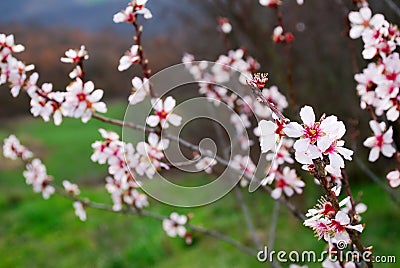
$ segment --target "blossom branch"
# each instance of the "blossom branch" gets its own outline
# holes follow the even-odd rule
[[[136,33],[135,37],[134,35],[134,41],[135,39],[137,46],[138,44],[138,49],[139,63],[142,69],[144,77],[148,79],[149,79],[151,75],[151,71],[148,66],[148,59],[146,58],[145,57],[143,49],[142,42],[143,25],[139,25],[137,21],[137,16],[139,15],[135,14],[136,18],[132,23],[135,29]],[[154,98],[157,97],[151,84],[149,86],[151,98],[152,97]]]
[[[107,117],[96,114],[93,117],[101,121],[119,126],[125,126],[137,130],[142,130],[150,132],[155,132],[155,130],[131,123],[124,122],[116,119],[107,118]],[[189,142],[181,138],[171,134],[163,130],[162,134],[163,138],[166,138],[176,142],[189,149],[195,152],[201,152],[200,147]],[[285,198],[281,197],[279,201],[284,204],[293,215],[300,220],[305,220],[306,218],[303,213],[302,213],[291,203]],[[218,162],[226,167],[231,165],[228,161],[223,158],[214,155],[206,151],[201,153],[205,154],[204,155],[215,159]],[[256,183],[261,184],[261,180],[253,177],[243,173],[243,177],[250,182],[252,180]],[[273,190],[268,186],[264,185],[261,185],[262,188],[269,193]],[[280,114],[279,110],[277,110]]]
[[[272,102],[268,101],[264,95],[262,93],[259,88],[252,84],[249,84],[250,87],[260,103],[265,105],[266,106],[283,122],[288,122],[289,120],[289,119],[285,117],[282,113]]]
[[[289,123],[288,119],[282,114],[276,114],[283,124],[287,124],[283,131],[286,134],[290,137],[304,137],[296,143],[298,149],[302,141],[307,143],[306,151],[310,143],[317,143],[319,133],[324,131],[320,128],[325,122],[325,114],[319,123],[315,123],[315,115],[311,107],[305,105],[300,112],[302,119],[305,124],[305,129],[297,123]],[[321,153],[315,153],[315,157],[308,157],[312,163],[309,167],[311,173],[323,188],[325,195],[332,207],[335,216],[339,216],[338,221],[340,222],[339,218],[343,215],[344,218],[349,217],[340,209],[340,205],[337,196],[336,191],[333,190],[334,185],[328,181],[327,172],[327,165],[333,164],[328,158]],[[367,252],[371,252],[371,247],[367,248],[363,246],[358,233],[361,228],[352,226],[346,230],[350,238],[351,243],[356,246],[357,250],[361,253]],[[248,83],[252,90],[258,98],[260,95],[261,89],[256,87],[255,82],[253,81]],[[345,131],[343,123],[338,123],[336,117],[330,116],[327,120],[337,124],[337,131],[342,127]],[[267,99],[259,98],[259,101],[267,107],[271,107],[271,103]],[[373,267],[372,260],[365,260],[367,267]],[[330,141],[332,144],[322,152],[328,151],[331,146],[336,146],[336,142]],[[348,194],[350,199],[352,198],[351,189],[347,187]],[[272,138],[276,135],[282,135],[275,129]],[[356,220],[352,217],[351,221],[345,224],[350,224]],[[316,150],[319,150],[320,143],[318,146],[314,145]],[[307,152],[305,152],[305,157],[307,157]],[[349,155],[345,158],[351,158]],[[339,138],[344,135],[344,131],[343,133]],[[350,150],[346,149],[347,153]],[[341,170],[340,165],[338,170]],[[333,150],[338,150],[337,148]]]

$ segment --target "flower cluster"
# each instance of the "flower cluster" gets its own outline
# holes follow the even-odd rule
[[[132,89],[132,93],[129,97],[128,99],[130,105],[134,105],[138,103],[143,101],[146,97],[150,95],[150,83],[149,79],[145,78],[142,81],[142,79],[138,77],[134,77],[132,80],[132,84],[133,88]]]
[[[169,127],[169,124],[172,124],[174,126],[180,126],[182,119],[182,117],[173,113],[172,112],[176,104],[174,97],[169,96],[164,101],[161,99],[151,99],[152,106],[154,110],[154,115],[150,115],[147,119],[146,122],[149,126],[154,127],[158,125],[165,129]]]
[[[65,179],[62,183],[65,190],[67,192],[72,195],[78,195],[80,194],[80,190],[77,184],[71,183],[70,181],[66,180]]]
[[[61,124],[62,120],[62,116],[81,118],[83,122],[87,122],[92,116],[93,112],[98,112],[103,113],[107,111],[106,105],[100,101],[103,95],[103,90],[98,89],[94,91],[94,85],[91,81],[83,83],[83,75],[82,64],[89,56],[83,45],[79,50],[69,49],[61,59],[62,62],[76,64],[76,68],[70,73],[70,77],[75,80],[66,88],[66,91],[53,91],[53,85],[50,83],[44,83],[40,86],[36,85],[40,76],[36,72],[29,75],[29,72],[34,70],[34,65],[26,65],[12,56],[13,52],[18,52],[23,51],[23,45],[15,45],[13,36],[0,35],[0,53],[3,60],[0,64],[1,72],[0,84],[10,82],[11,93],[15,98],[23,88],[31,99],[30,102],[32,115],[36,117],[39,116],[48,122],[53,116],[55,125]]]
[[[280,168],[276,168],[270,171],[270,174],[265,180],[266,183],[270,183],[275,182],[275,189],[271,193],[272,198],[279,199],[284,193],[288,197],[292,196],[294,193],[301,194],[303,190],[302,188],[305,187],[305,183],[297,175],[295,169],[292,169],[286,166],[281,170]]]
[[[319,203],[315,208],[308,210],[308,213],[305,215],[309,218],[304,221],[304,225],[313,229],[316,235],[319,239],[323,238],[331,246],[339,241],[345,241],[348,245],[351,241],[348,230],[354,230],[361,233],[365,227],[360,224],[352,222],[350,217],[347,211],[342,209],[336,212],[332,203],[322,198]],[[339,207],[343,207],[349,200],[349,196],[339,203]]]
[[[274,43],[290,43],[294,41],[294,37],[292,33],[285,30],[283,26],[282,19],[278,17],[282,15],[278,15],[279,11],[278,12],[279,7],[282,3],[282,0],[259,0],[259,2],[262,6],[266,6],[275,10],[278,16],[277,17],[279,25],[274,28],[272,36],[272,39]],[[296,0],[299,5],[302,5],[304,2],[304,0]]]
[[[86,221],[87,217],[87,216],[84,204],[83,203],[79,201],[75,201],[73,204],[73,206],[75,210],[75,215],[82,221]]]
[[[153,177],[156,171],[162,168],[169,169],[169,167],[166,163],[162,162],[164,155],[163,151],[168,148],[169,144],[169,139],[160,139],[158,135],[154,133],[150,133],[148,137],[148,142],[143,141],[138,143],[136,147],[137,149],[137,153],[139,161],[138,165],[135,167],[135,171],[141,176],[145,175],[149,178]]]
[[[231,167],[241,172],[242,172],[243,176],[240,181],[240,186],[245,188],[248,184],[249,179],[247,178],[252,178],[255,173],[256,169],[256,165],[253,162],[249,156],[247,156],[235,155],[232,161],[231,162]]]
[[[212,169],[217,163],[218,162],[214,159],[209,157],[204,157],[200,159],[199,159],[195,166],[197,170],[206,172],[207,174],[211,174],[213,170]]]
[[[13,35],[0,34],[0,60],[1,58],[0,67],[1,71],[0,78],[0,85],[9,82],[12,96],[17,97],[22,87],[23,88],[28,91],[29,87],[25,84],[28,79],[28,73],[34,69],[34,65],[26,65],[21,61],[12,56],[15,53],[19,53],[24,51],[24,46],[19,44],[15,44]]]
[[[399,45],[400,32],[398,30],[397,26],[387,22],[382,14],[376,14],[372,17],[372,12],[369,7],[363,7],[358,11],[353,11],[349,13],[349,20],[351,24],[351,28],[349,33],[350,37],[354,39],[362,37],[364,45],[364,49],[362,53],[365,59],[371,59],[378,55],[384,58],[395,50],[397,45]]]
[[[150,10],[145,7],[145,6],[148,1],[149,0],[134,0],[130,2],[129,2],[128,6],[123,10],[119,12],[114,15],[113,20],[115,23],[119,23],[123,22],[132,23],[136,21],[138,15],[143,15],[145,19],[149,19],[152,18],[152,14]]]
[[[47,199],[55,192],[55,188],[49,184],[53,178],[47,174],[46,167],[42,163],[40,159],[34,158],[31,163],[26,164],[26,169],[23,173],[24,177],[26,178],[26,182],[28,185],[32,185],[34,192],[38,193],[42,193],[43,199]]]
[[[294,37],[292,33],[290,32],[284,32],[284,30],[282,26],[278,26],[274,28],[272,38],[273,42],[278,43],[289,43],[294,41]]]
[[[214,98],[216,98],[227,103],[225,94],[220,96],[219,91],[221,89],[214,89],[215,84],[221,84],[229,81],[236,72],[240,72],[239,82],[244,85],[246,85],[247,81],[260,67],[259,63],[255,59],[250,56],[246,56],[245,48],[238,48],[240,49],[228,51],[227,55],[220,55],[214,65],[210,66],[211,73],[206,70],[208,67],[206,62],[194,62],[194,56],[186,53],[182,60],[182,61],[193,76],[196,79],[203,81],[207,81],[209,83],[201,83],[200,88],[204,84],[210,88],[199,90],[204,91],[199,93],[207,95],[206,92],[211,91],[209,94]]]
[[[396,170],[394,170],[388,173],[386,177],[389,181],[390,186],[394,188],[400,186],[400,170],[398,169]]]
[[[225,34],[229,34],[232,30],[232,25],[230,24],[228,19],[224,17],[220,17],[218,20],[218,29]]]
[[[400,84],[400,57],[398,53],[392,53],[376,63],[369,63],[368,67],[364,69],[362,73],[354,75],[357,82],[357,92],[361,100],[360,108],[364,109],[370,106],[375,109],[375,113],[379,116],[385,114],[387,119],[393,122],[399,120],[400,108],[400,94],[399,90]]]
[[[151,11],[145,7],[148,0],[132,0],[124,10],[114,15],[114,23],[126,22],[134,25],[136,33],[134,37],[135,44],[121,57],[119,61],[118,70],[122,72],[128,69],[135,64],[139,64],[141,67],[145,78],[135,77],[132,80],[132,92],[128,99],[130,105],[134,105],[143,101],[148,96],[156,97],[152,90],[152,86],[149,79],[151,71],[147,68],[148,60],[144,57],[143,48],[141,42],[143,27],[137,23],[137,19],[138,15],[143,15],[146,20],[152,18]]]
[[[164,219],[162,223],[163,228],[167,235],[171,237],[178,237],[185,238],[186,245],[187,244],[191,244],[192,242],[192,237],[190,233],[189,234],[185,226],[188,223],[189,217],[185,215],[179,215],[178,213],[174,212],[170,214],[169,218]]]
[[[136,20],[138,15],[143,15],[146,20],[152,18],[152,14],[150,10],[145,7],[148,0],[132,0],[125,9],[119,12],[114,15],[113,20],[116,23],[126,22],[135,25],[136,33],[137,34],[135,37],[136,44],[131,47],[120,59],[118,69],[120,71],[124,71],[128,69],[131,65],[139,63],[145,60],[141,57],[143,57],[142,48],[140,42],[140,38],[142,31],[142,27],[139,27]]]
[[[194,57],[186,53],[182,60],[188,70],[196,80],[203,81],[199,83],[200,88],[199,93],[205,95],[213,104],[217,106],[223,103],[233,109],[236,113],[231,116],[231,123],[235,126],[236,132],[235,140],[238,141],[244,151],[254,144],[248,137],[246,130],[252,126],[251,119],[255,114],[259,118],[265,119],[272,116],[272,112],[262,104],[255,100],[248,88],[249,82],[261,90],[263,96],[269,101],[275,105],[277,109],[281,111],[287,107],[288,103],[284,95],[280,93],[276,85],[265,89],[265,85],[268,80],[267,75],[259,73],[253,74],[260,66],[251,56],[245,57],[245,49],[240,49],[236,50],[230,50],[227,55],[221,55],[215,64],[209,67],[207,62],[194,62]],[[231,92],[221,85],[228,81],[237,80],[246,89],[244,94],[240,98],[235,92]],[[238,75],[234,72],[241,71]]]
[[[149,205],[146,195],[138,191],[139,186],[137,182],[130,180],[126,182],[116,180],[112,177],[108,176],[106,179],[106,184],[105,188],[110,195],[113,202],[113,210],[118,211],[122,210],[124,204],[126,205],[135,207],[137,209],[141,209]]]
[[[392,137],[393,135],[393,130],[391,126],[387,131],[385,122],[378,123],[377,121],[372,120],[368,123],[373,131],[374,135],[368,138],[364,141],[363,145],[371,149],[368,160],[374,163],[379,157],[380,152],[387,157],[392,157],[396,150],[392,145],[393,141]]]
[[[102,99],[104,92],[100,89],[95,89],[94,83],[91,81],[84,82],[83,77],[83,71],[81,67],[84,60],[88,59],[88,54],[84,46],[81,46],[80,50],[73,50],[71,49],[65,53],[68,58],[61,58],[62,62],[76,64],[75,68],[70,75],[73,80],[66,88],[66,92],[57,92],[44,94],[44,96],[38,96],[44,98],[41,102],[46,102],[47,99],[52,102],[51,104],[53,108],[54,117],[56,123],[56,116],[61,119],[61,114],[69,117],[80,118],[85,123],[89,121],[95,112],[104,113],[108,111],[105,103],[100,101]]]
[[[89,121],[95,111],[96,112],[104,113],[107,112],[106,104],[100,101],[103,96],[103,90],[99,89],[95,89],[94,83],[91,81],[84,83],[79,77],[66,88],[67,92],[65,94],[65,100],[62,104],[61,109],[63,114],[70,117],[79,118],[85,123]]]
[[[117,133],[101,129],[99,130],[104,140],[102,141],[97,141],[92,144],[94,151],[91,157],[92,161],[101,164],[107,164],[110,176],[106,178],[106,189],[110,194],[114,203],[113,210],[121,210],[123,204],[131,205],[139,209],[148,206],[147,196],[138,192],[140,184],[135,180],[134,175],[145,176],[151,179],[157,170],[162,168],[169,169],[168,165],[162,162],[164,155],[163,151],[168,147],[169,141],[165,139],[160,140],[157,134],[151,132],[148,137],[148,142],[139,142],[136,146],[136,150],[132,144],[120,141]]]
[[[120,58],[118,69],[120,71],[124,71],[128,69],[131,65],[139,63],[141,59],[139,55],[139,46],[137,45],[133,45],[129,50],[125,52],[125,55]]]
[[[33,153],[27,149],[27,148],[20,144],[20,141],[14,136],[16,135],[10,135],[9,137],[4,140],[3,149],[3,153],[5,157],[14,160],[18,158],[22,158],[23,160],[27,160],[33,157]]]
[[[353,77],[357,82],[357,92],[360,97],[362,109],[371,108],[370,112],[375,114],[369,123],[374,135],[368,138],[364,141],[363,145],[371,149],[368,160],[374,163],[379,157],[380,153],[389,158],[395,155],[396,149],[393,143],[393,131],[392,126],[387,127],[385,122],[378,122],[377,116],[385,115],[386,119],[391,122],[399,121],[400,113],[400,54],[394,51],[400,46],[400,32],[398,26],[387,21],[382,14],[373,14],[368,6],[362,6],[359,11],[354,11],[349,13],[349,19],[351,26],[350,37],[354,39],[361,37],[364,44],[364,49],[362,53],[364,59],[373,59],[363,71]],[[394,171],[391,171],[387,176],[390,186],[394,187],[398,186]]]
[[[26,162],[26,169],[23,173],[27,184],[33,187],[34,192],[38,193],[42,193],[43,198],[47,199],[55,192],[55,188],[49,184],[54,179],[47,174],[46,167],[42,163],[40,159],[36,158],[32,159],[34,154],[19,143],[19,141],[13,134],[4,140],[3,151],[4,157],[14,160],[20,158]]]
[[[75,49],[70,49],[65,52],[65,56],[67,57],[61,57],[61,62],[75,64],[77,64],[85,60],[89,59],[89,57],[88,53],[85,48],[86,47],[82,45],[79,50]]]
[[[259,0],[259,3],[264,6],[267,6],[273,8],[277,7],[277,6],[282,4],[281,0]]]
[[[325,167],[328,172],[337,177],[341,177],[341,169],[345,167],[344,160],[352,160],[353,151],[350,150],[344,147],[344,141],[340,139],[344,136],[346,129],[342,121],[338,121],[337,117],[333,115],[327,117],[323,116],[320,120],[316,121],[315,115],[311,106],[304,106],[300,111],[300,116],[303,122],[302,125],[296,122],[291,122],[284,127],[283,132],[289,137],[295,138],[297,139],[293,146],[295,150],[295,158],[297,162],[306,165],[313,165],[313,160],[326,158],[329,160],[329,164]]]
[[[48,199],[51,195],[55,193],[55,187],[50,183],[53,181],[53,177],[48,175],[46,167],[39,158],[32,159],[34,154],[20,144],[19,140],[13,135],[12,135],[4,140],[3,151],[4,157],[14,160],[20,158],[27,162],[26,169],[23,174],[26,180],[26,184],[31,185],[35,193],[41,193],[44,199]],[[77,185],[65,179],[62,184],[66,193],[75,196],[80,194],[80,189]],[[75,201],[73,204],[76,216],[80,218],[84,222],[87,218],[85,206],[81,201]]]

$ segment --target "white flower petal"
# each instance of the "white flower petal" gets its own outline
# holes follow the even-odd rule
[[[282,189],[281,188],[278,188],[274,189],[271,193],[271,197],[274,199],[278,199],[280,198],[282,193]]]
[[[146,120],[146,122],[149,126],[154,127],[158,125],[160,121],[158,116],[154,115],[150,115]]]
[[[381,149],[382,150],[382,154],[385,156],[389,158],[393,156],[393,155],[396,151],[394,147],[392,145],[388,144],[384,144]]]
[[[169,114],[167,118],[168,122],[175,126],[179,126],[180,125],[182,121],[182,117],[178,115],[174,114]]]
[[[172,111],[176,104],[176,102],[174,98],[170,96],[166,98],[164,102],[164,109],[167,113],[168,112]]]
[[[310,144],[310,143],[309,139],[300,139],[295,142],[293,147],[296,151],[301,152],[306,152]]]
[[[303,132],[304,130],[302,126],[296,122],[292,122],[288,124],[287,124],[283,131],[286,135],[290,137],[297,138],[303,135]]]
[[[378,149],[380,148],[375,147],[371,149],[368,160],[371,162],[375,162],[379,157],[380,150]]]
[[[350,222],[350,217],[347,215],[348,214],[342,211],[338,211],[335,217],[335,220],[339,222],[342,225],[348,225]]]
[[[308,126],[312,125],[315,121],[315,115],[312,107],[308,106],[304,106],[300,111],[300,116],[304,124]]]

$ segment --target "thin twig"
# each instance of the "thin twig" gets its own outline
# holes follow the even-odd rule
[[[263,104],[269,108],[282,122],[286,122],[291,121],[285,117],[282,113],[272,102],[268,101],[262,93],[261,90],[252,84],[250,82],[249,85],[253,92],[259,100],[260,103]]]
[[[145,56],[143,51],[142,40],[143,26],[138,24],[137,19],[138,19],[138,15],[136,13],[135,18],[135,19],[132,23],[135,29],[136,33],[135,37],[134,35],[134,41],[135,39],[137,46],[138,44],[138,49],[139,63],[142,69],[144,77],[148,79],[149,79],[151,75],[151,71],[148,66],[148,60]],[[157,96],[155,92],[154,93],[154,89],[151,84],[150,82],[149,85],[150,93],[151,97],[156,98]]]

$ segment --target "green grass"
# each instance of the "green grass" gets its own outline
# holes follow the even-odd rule
[[[0,159],[0,267],[187,267],[268,267],[268,265],[258,263],[255,258],[245,254],[228,244],[198,233],[194,234],[194,243],[190,246],[185,245],[184,241],[167,237],[162,229],[161,222],[148,218],[118,214],[88,209],[88,221],[80,222],[74,215],[71,202],[59,196],[53,196],[48,200],[44,200],[23,182],[23,164]],[[103,186],[106,168],[90,161],[91,143],[101,136],[96,130],[101,127],[121,132],[119,128],[94,120],[85,125],[76,119],[65,120],[60,127],[37,120],[21,120],[4,125],[0,132],[1,139],[13,132],[41,158],[48,168],[48,173],[54,176],[56,184],[60,184],[63,179],[80,182],[82,195],[94,201],[110,203],[111,201]],[[382,190],[375,185],[367,183],[354,186],[354,193],[363,192],[362,200],[370,207],[362,219],[368,224],[362,237],[366,245],[374,245],[374,253],[385,255],[397,255],[400,251],[399,210]],[[229,195],[210,205],[193,209],[182,209],[160,204],[150,199],[150,211],[166,215],[174,211],[182,213],[194,212],[193,223],[228,234],[250,246],[252,240],[246,231],[245,223],[238,205],[233,195]],[[323,249],[324,243],[315,239],[311,232],[281,206],[276,237],[276,250],[315,250],[319,252]],[[273,206],[271,198],[261,191],[250,194],[243,190],[246,202],[250,207],[252,216],[255,220],[257,231],[263,244],[267,244]],[[304,211],[315,203],[320,193],[318,187],[313,185],[309,179],[309,185],[303,197],[293,200]],[[109,116],[123,118],[124,105],[115,104],[110,107]],[[198,185],[211,179],[204,175],[194,174],[183,178]],[[376,267],[397,267],[389,264]],[[321,267],[316,264],[312,264],[308,267]]]

